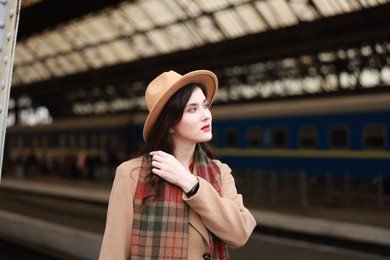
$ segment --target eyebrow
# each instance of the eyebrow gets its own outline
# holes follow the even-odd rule
[[[196,105],[195,106],[199,103],[191,103],[187,105],[185,106],[187,107],[192,106]],[[201,103],[203,104],[208,102],[207,98],[205,98],[205,100]]]

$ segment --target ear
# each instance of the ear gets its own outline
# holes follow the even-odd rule
[[[170,128],[169,131],[170,134],[173,134],[174,133],[174,129],[172,128]]]

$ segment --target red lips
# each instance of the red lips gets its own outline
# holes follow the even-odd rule
[[[205,125],[205,126],[200,129],[202,130],[209,130],[210,129],[210,125],[208,124],[209,125]]]

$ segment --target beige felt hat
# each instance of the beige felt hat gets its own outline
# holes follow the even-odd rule
[[[182,75],[172,70],[171,71],[165,72],[156,77],[148,86],[145,95],[145,101],[149,114],[145,121],[143,133],[144,139],[146,141],[148,140],[151,128],[157,119],[163,108],[173,94],[181,88],[192,83],[198,83],[204,85],[207,90],[207,99],[210,105],[214,98],[218,88],[218,80],[216,76],[213,72],[206,70],[196,70],[183,75]]]

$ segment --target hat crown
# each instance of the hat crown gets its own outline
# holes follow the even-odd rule
[[[148,86],[146,90],[145,97],[145,102],[148,110],[151,111],[161,97],[177,82],[182,78],[182,75],[172,70],[171,71],[165,72],[161,74],[152,81]]]

